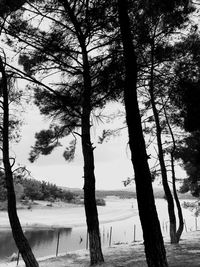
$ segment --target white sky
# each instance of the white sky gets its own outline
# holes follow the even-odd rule
[[[25,165],[35,179],[48,181],[56,184],[60,186],[75,188],[83,188],[83,161],[80,140],[79,140],[74,161],[69,164],[62,156],[63,152],[69,141],[69,137],[63,140],[63,147],[59,147],[50,155],[46,156],[42,156],[34,163],[30,163],[28,160],[30,150],[35,141],[34,137],[35,133],[48,127],[49,122],[45,118],[41,116],[36,108],[30,106],[28,111],[24,114],[25,124],[23,125],[21,133],[22,137],[20,142],[16,145],[12,146],[13,153],[16,155],[16,161],[22,165]],[[133,167],[130,158],[130,154],[127,143],[127,129],[124,129],[119,136],[111,138],[109,141],[99,145],[94,137],[99,135],[102,129],[122,127],[125,117],[114,121],[108,125],[104,124],[100,124],[91,130],[93,140],[92,141],[96,147],[94,151],[95,161],[96,189],[105,189],[109,190],[113,189],[124,189],[122,181],[129,177],[133,177]],[[116,104],[114,105],[110,105],[106,112],[111,113],[119,109],[124,110],[120,105]],[[177,177],[180,178],[186,177],[184,172],[181,168],[177,168]]]
[[[23,125],[21,134],[22,136],[21,141],[16,145],[12,145],[12,151],[16,154],[17,162],[27,167],[27,169],[31,171],[31,175],[36,179],[49,181],[61,186],[83,188],[83,162],[80,141],[78,143],[76,154],[74,161],[70,163],[64,160],[62,154],[69,141],[67,139],[63,141],[63,147],[56,149],[50,156],[42,156],[34,163],[30,163],[28,159],[31,145],[34,145],[34,133],[48,127],[48,121],[40,116],[39,112],[34,108],[30,108],[24,115],[26,123]],[[133,177],[133,170],[127,146],[127,130],[123,130],[120,136],[111,138],[107,143],[99,144],[96,142],[94,137],[101,133],[99,129],[109,128],[105,124],[101,124],[97,126],[92,131],[93,140],[96,147],[94,151],[95,161],[95,165],[96,185],[97,189],[120,189],[124,188],[122,181],[129,177]],[[111,129],[121,125],[121,124],[118,120],[110,124]],[[111,107],[110,111],[112,111]]]
[[[63,147],[56,149],[51,155],[45,156],[40,156],[40,158],[31,164],[28,160],[30,151],[35,142],[34,136],[36,132],[38,132],[43,129],[48,128],[49,122],[46,118],[41,116],[37,108],[32,105],[34,104],[25,104],[26,111],[22,114],[22,118],[25,122],[21,129],[21,141],[17,144],[12,144],[12,152],[15,157],[16,155],[16,162],[23,166],[25,165],[27,169],[31,172],[32,177],[39,180],[43,180],[55,183],[60,186],[83,188],[83,162],[80,142],[77,148],[76,156],[73,162],[69,163],[65,161],[62,155],[64,150],[68,143],[66,139],[63,142]],[[96,189],[124,189],[122,181],[129,177],[133,177],[133,168],[130,159],[130,155],[126,154],[128,150],[127,145],[128,140],[127,135],[127,129],[123,130],[121,136],[112,138],[108,143],[98,144],[94,138],[101,134],[102,129],[115,128],[124,126],[123,122],[125,117],[118,119],[108,125],[95,122],[95,127],[91,128],[92,141],[96,147],[94,151],[95,163]],[[107,106],[106,113],[112,114],[116,111],[123,110],[121,103]],[[17,64],[17,59],[12,57],[12,52],[5,47],[7,55],[10,55],[10,59],[14,65]],[[18,88],[25,88],[27,82],[20,79],[17,83]]]

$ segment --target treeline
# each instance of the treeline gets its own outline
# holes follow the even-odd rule
[[[126,190],[96,190],[96,192],[95,194],[97,199],[103,199],[109,196],[114,196],[121,198],[121,199],[136,198],[136,193],[133,189],[132,191]],[[82,198],[84,197],[84,193],[83,190],[76,189],[72,189],[72,192],[78,195]]]
[[[20,176],[15,176],[14,179],[14,184],[16,196],[18,200],[29,199],[33,201],[34,200],[46,200],[50,201],[59,200],[70,202],[75,199],[77,195],[76,194],[66,190],[60,188],[54,184],[44,181],[40,181],[33,179],[28,178],[24,178]],[[5,201],[6,199],[6,189],[3,175],[0,175],[0,201]]]

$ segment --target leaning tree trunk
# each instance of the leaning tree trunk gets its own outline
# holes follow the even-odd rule
[[[184,222],[183,217],[182,210],[178,196],[176,186],[175,167],[174,169],[174,156],[172,151],[171,153],[171,163],[172,175],[172,179],[173,191],[174,197],[178,212],[179,224],[179,226],[176,232],[176,243],[179,243],[180,239],[181,236],[184,228]]]
[[[171,135],[173,146],[172,145],[172,150],[170,154],[171,158],[171,162],[172,180],[173,191],[175,202],[177,207],[178,213],[179,222],[179,226],[176,232],[176,243],[179,243],[180,239],[181,236],[184,228],[184,222],[183,217],[182,210],[178,196],[176,186],[176,180],[174,164],[174,155],[176,148],[176,144],[172,128],[169,121],[166,110],[163,104],[164,110],[164,112],[167,124]]]
[[[176,234],[176,218],[174,208],[174,203],[173,198],[168,182],[167,172],[165,164],[164,157],[162,142],[161,136],[162,134],[162,129],[161,129],[159,116],[156,105],[155,101],[154,86],[154,82],[153,78],[154,74],[154,44],[153,42],[151,49],[151,66],[150,81],[149,90],[152,108],[156,126],[156,134],[158,150],[159,161],[161,170],[162,182],[166,198],[168,205],[168,210],[170,226],[170,235],[171,243],[177,243]]]
[[[82,106],[81,127],[81,131],[82,149],[84,161],[84,201],[86,218],[87,226],[89,237],[90,261],[90,265],[100,264],[104,261],[101,246],[99,226],[98,213],[96,204],[95,191],[95,185],[94,162],[93,147],[91,141],[90,130],[91,124],[90,126],[91,104],[91,92],[92,88],[89,63],[87,50],[86,45],[86,41],[79,23],[75,15],[73,10],[70,6],[69,1],[59,0],[62,4],[66,11],[74,27],[76,34],[77,39],[78,39],[82,54],[83,68],[83,77],[84,87],[82,97]]]
[[[164,267],[168,266],[167,262],[165,249],[162,236],[159,222],[155,205],[151,180],[151,176],[148,164],[144,138],[143,135],[140,115],[137,98],[137,66],[134,48],[132,42],[129,18],[127,8],[127,0],[118,0],[119,10],[119,20],[124,53],[125,69],[125,79],[124,98],[126,113],[126,118],[129,136],[129,143],[135,175],[135,179],[139,213],[143,232],[144,243],[147,263],[149,267]]]
[[[5,172],[6,185],[7,191],[8,213],[9,218],[12,231],[14,239],[21,255],[27,267],[37,267],[39,266],[34,256],[27,240],[24,235],[17,213],[16,206],[16,198],[14,188],[13,179],[13,175],[10,163],[9,154],[9,115],[8,92],[8,88],[7,79],[3,63],[0,57],[0,69],[2,76],[2,81],[1,86],[2,84],[3,104],[3,125],[2,129],[3,143],[3,161]]]

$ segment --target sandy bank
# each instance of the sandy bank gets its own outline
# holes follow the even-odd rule
[[[85,225],[85,215],[84,206],[80,205],[69,204],[63,203],[59,203],[53,204],[53,207],[47,207],[45,202],[42,202],[43,205],[35,206],[31,209],[22,209],[18,210],[18,215],[20,219],[21,224],[24,229],[41,228],[68,228],[81,226]],[[104,223],[121,220],[128,218],[137,214],[137,210],[132,208],[131,204],[131,200],[126,200],[128,201],[124,201],[123,206],[118,204],[116,201],[112,201],[108,202],[106,206],[98,206],[99,219],[100,223]],[[1,211],[0,214],[1,219],[0,222],[0,230],[6,230],[10,229],[10,226],[7,213],[6,211]]]

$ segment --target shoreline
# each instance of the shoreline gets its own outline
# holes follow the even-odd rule
[[[24,210],[18,211],[23,219],[29,220],[29,224],[22,224],[24,231],[50,230],[72,228],[68,226],[77,227],[86,227],[84,210],[83,206],[73,206],[68,205],[67,207],[43,207],[41,210],[37,205],[37,208],[32,210]],[[118,205],[117,201],[110,201],[108,205],[103,207],[98,207],[100,226],[103,226],[101,230],[105,229],[103,225],[108,223],[105,233],[109,232],[110,227],[109,222],[117,222],[118,226],[123,228],[126,219],[131,218],[131,223],[137,224],[136,220],[138,216],[137,207],[132,200],[125,200]],[[54,266],[62,267],[66,266],[70,267],[85,266],[83,267],[89,266],[89,259],[88,250],[84,249],[82,250],[77,249],[72,251],[68,250],[68,254],[60,252],[57,259],[51,252],[48,257],[42,253],[37,258],[40,262],[40,267],[56,267]],[[103,247],[103,251],[105,252],[105,260],[107,256],[107,262],[110,264],[101,266],[116,267],[118,263],[117,256],[121,257],[122,253],[126,253],[126,251],[135,250],[139,246],[140,253],[143,249],[143,246],[138,236],[140,235],[140,231],[137,230],[136,237],[137,237],[137,241],[133,243],[130,239],[128,243],[122,240],[119,242],[115,239],[110,247]],[[190,223],[186,225],[189,232],[183,234],[180,244],[182,246],[184,242],[188,242],[188,237],[190,237],[192,242],[196,244],[198,237],[200,240],[200,231],[190,232],[192,228]],[[160,212],[160,218],[161,226],[167,226],[166,213],[166,202],[158,200],[157,205]],[[177,245],[173,245],[169,247],[168,229],[164,229],[163,237],[166,245],[170,250],[177,249]],[[0,231],[9,231],[11,230],[6,223],[6,221],[0,220]],[[7,266],[12,267],[16,266],[16,262],[11,262],[7,261],[6,265],[0,264],[1,267]],[[112,260],[110,260],[108,256],[111,253],[112,258],[116,261],[116,265],[112,265]],[[79,264],[71,265],[72,258]],[[189,217],[185,220],[191,219],[193,226],[194,224],[193,217]],[[147,265],[135,265],[135,261],[133,266],[143,267]],[[197,267],[200,265],[191,265],[187,267]],[[18,267],[24,266],[22,261]],[[189,215],[187,210],[186,210],[185,216]],[[177,265],[177,267],[181,267],[186,265]],[[121,266],[131,266],[129,265],[123,265],[123,261]],[[74,224],[68,222],[72,220]],[[79,231],[86,230],[80,228]],[[133,222],[132,223],[132,218],[135,218]],[[59,225],[55,223],[59,221]],[[78,238],[76,242],[80,242]],[[173,267],[176,265],[171,265],[169,266]],[[113,228],[117,229],[112,224]],[[195,250],[198,250],[197,245]],[[60,261],[63,262],[60,266]],[[81,264],[83,260],[84,265]],[[46,225],[45,222],[49,222]],[[142,264],[146,261],[144,260]]]
[[[43,201],[41,205],[37,205],[31,209],[18,209],[17,211],[22,227],[24,231],[29,230],[45,230],[75,228],[82,227],[86,227],[86,221],[84,207],[83,205],[78,205],[60,202],[61,203],[57,203],[51,207],[46,206],[48,202]],[[139,218],[136,200],[128,199],[122,201],[114,198],[106,201],[106,206],[98,206],[99,225],[122,221],[131,218]],[[157,199],[156,204],[160,221],[162,223],[167,222],[166,213],[165,213],[167,209],[165,201]],[[7,211],[0,211],[0,231],[11,231],[10,225],[8,217]],[[190,211],[183,209],[185,219],[193,221]],[[189,213],[191,215],[188,217]]]
[[[29,230],[33,231],[36,230],[48,230],[65,229],[81,227],[85,227],[87,226],[86,223],[83,223],[71,225],[72,224],[64,225],[52,225],[36,223],[36,224],[25,225],[21,224],[22,227],[24,231]],[[108,224],[114,222],[122,221],[131,218],[138,214],[132,214],[130,215],[129,215],[119,218],[104,220],[99,222],[100,226],[102,224]],[[7,231],[11,231],[11,229],[9,225],[3,226],[5,225],[0,225],[0,232]]]
[[[62,229],[82,227],[86,227],[86,223],[84,207],[83,205],[77,205],[66,203],[65,204],[61,203],[60,206],[46,207],[43,202],[43,206],[37,206],[31,209],[18,209],[17,211],[22,227],[24,231],[29,230],[43,230]],[[109,205],[103,206],[98,206],[99,224],[106,224],[118,221],[122,221],[138,215],[137,209],[130,208],[132,200],[127,200],[123,210],[120,205],[118,206],[115,201],[109,201],[105,202]],[[10,225],[8,217],[7,211],[0,211],[0,218],[1,216],[0,225],[0,231],[11,231]]]

